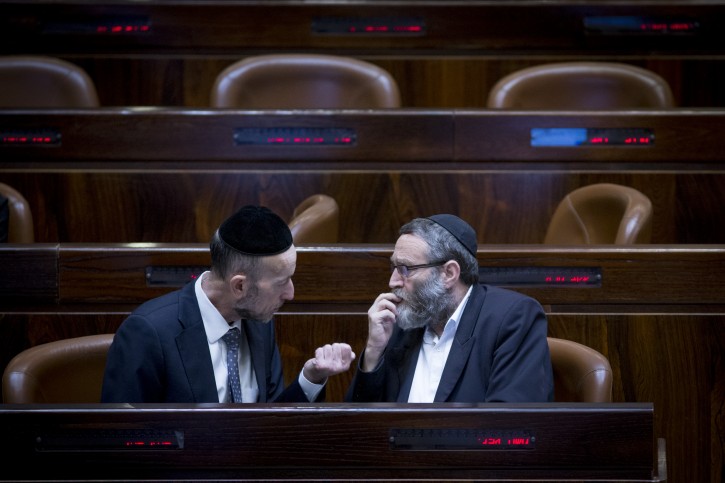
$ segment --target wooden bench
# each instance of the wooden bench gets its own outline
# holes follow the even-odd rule
[[[491,481],[524,482],[564,480],[628,483],[667,481],[665,439],[654,439],[652,404],[535,405],[531,404],[441,405],[358,404],[274,405],[243,404],[212,408],[208,405],[137,406],[133,408],[115,405],[25,406],[0,407],[0,419],[5,435],[0,446],[7,462],[0,479],[97,481],[112,480],[176,481],[342,480],[356,479],[382,481]]]
[[[573,2],[569,0],[512,3],[506,0],[453,2],[407,1],[336,2],[293,0],[202,2],[169,1],[55,2],[48,0],[1,3],[0,7],[0,51],[4,54],[34,54],[55,55],[83,66],[95,81],[103,106],[129,105],[207,107],[214,77],[231,63],[249,55],[282,52],[324,52],[360,57],[389,70],[400,84],[404,107],[463,108],[484,107],[489,90],[499,78],[515,70],[535,64],[565,60],[592,60],[621,61],[645,67],[665,77],[673,88],[678,105],[689,107],[725,107],[721,83],[723,68],[723,6],[717,3],[682,1],[617,4],[605,1]]]
[[[721,474],[718,412],[725,402],[719,388],[725,384],[725,368],[719,355],[724,345],[722,323],[725,312],[725,249],[721,246],[547,247],[526,245],[508,246],[480,246],[478,256],[483,278],[533,296],[544,305],[549,322],[549,335],[584,343],[608,356],[614,373],[614,402],[650,402],[656,407],[655,432],[667,440],[672,480],[718,481]],[[0,247],[0,265],[11,268],[0,281],[1,306],[0,337],[3,341],[3,365],[21,349],[59,338],[114,332],[130,311],[143,301],[170,290],[210,263],[206,245],[123,245],[37,244]],[[347,341],[359,354],[367,337],[367,309],[377,295],[387,289],[391,245],[356,246],[334,245],[299,248],[295,300],[283,306],[276,318],[277,335],[288,382],[319,345],[334,341]],[[331,378],[328,384],[328,402],[341,402],[353,372]]]
[[[296,204],[317,191],[333,196],[340,206],[340,241],[352,243],[393,243],[400,225],[414,217],[444,212],[460,215],[477,229],[480,244],[541,243],[555,206],[572,189],[602,181],[632,186],[650,197],[654,206],[653,244],[724,243],[725,225],[718,222],[725,199],[725,165],[720,138],[725,126],[725,110],[620,111],[603,113],[508,112],[411,109],[343,112],[295,111],[289,112],[201,111],[186,109],[102,109],[67,111],[6,111],[0,119],[0,131],[7,141],[0,145],[0,176],[28,198],[35,217],[36,241],[53,243],[152,242],[206,243],[221,220],[245,203],[266,204],[288,220]],[[590,144],[575,146],[532,146],[532,129],[582,129]],[[610,145],[592,142],[603,131],[613,135]],[[647,143],[613,144],[616,136],[620,143],[643,136]],[[336,141],[340,130],[348,134],[354,142]]]

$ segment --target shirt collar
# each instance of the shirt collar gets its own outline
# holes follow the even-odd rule
[[[195,292],[197,300],[208,341],[210,344],[216,342],[228,332],[231,326],[241,327],[240,321],[236,321],[230,326],[214,305],[210,301],[202,288],[202,282],[204,277],[208,276],[209,271],[205,271],[198,278],[195,283]]]
[[[463,312],[472,292],[472,286],[471,286],[458,306],[447,322],[440,340],[443,340],[453,338],[457,330]],[[428,326],[424,334],[424,343],[434,343],[439,341],[436,333]]]

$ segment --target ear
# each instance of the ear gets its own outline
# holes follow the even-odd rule
[[[229,284],[230,290],[235,299],[239,299],[245,296],[248,288],[247,277],[243,274],[236,274],[230,279]]]
[[[443,271],[442,271],[446,288],[450,288],[454,286],[459,280],[461,271],[460,266],[456,260],[450,260],[443,265]]]

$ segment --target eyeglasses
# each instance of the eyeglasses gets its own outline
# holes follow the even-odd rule
[[[444,260],[445,261],[440,261],[431,263],[415,265],[408,266],[404,265],[395,265],[391,263],[391,272],[397,270],[400,276],[404,278],[408,277],[412,271],[423,268],[426,268],[440,266],[448,262]]]

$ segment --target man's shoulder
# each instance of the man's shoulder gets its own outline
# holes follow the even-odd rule
[[[505,304],[528,303],[540,306],[540,303],[535,299],[527,295],[512,289],[492,285],[480,284],[479,287],[478,294],[486,304],[493,303],[500,305]],[[474,289],[474,294],[477,292]]]
[[[478,286],[485,294],[490,295],[496,297],[502,297],[515,299],[519,299],[524,298],[528,299],[532,298],[527,295],[512,289],[494,285],[482,284],[478,284]]]
[[[183,289],[179,289],[149,300],[143,303],[134,310],[132,314],[146,316],[152,315],[153,313],[171,308],[178,307],[180,298],[183,292]]]

